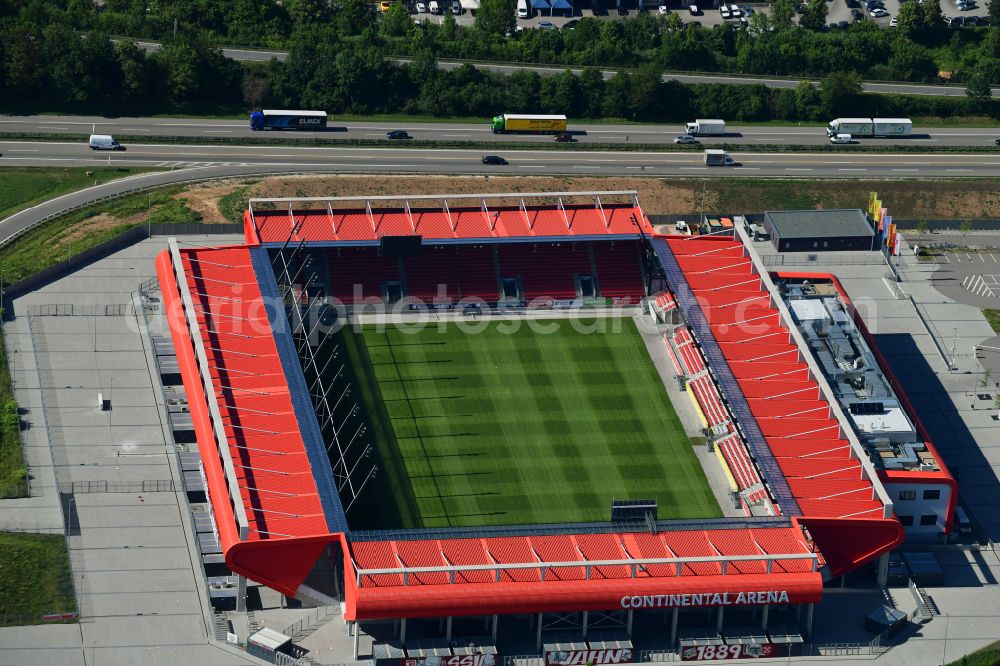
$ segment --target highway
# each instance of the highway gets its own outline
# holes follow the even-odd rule
[[[83,142],[27,142],[0,141],[0,166],[63,166],[90,167],[104,165],[182,169],[212,167],[282,171],[327,171],[396,173],[531,175],[644,175],[667,176],[805,176],[831,178],[926,178],[971,176],[1000,177],[1000,155],[967,154],[777,153],[731,153],[742,166],[729,168],[705,166],[701,152],[607,152],[504,150],[493,151],[510,161],[506,166],[481,165],[482,152],[456,149],[265,146],[158,145],[154,143],[129,146],[128,152],[94,152]]]
[[[538,143],[552,143],[552,136],[492,134],[487,119],[478,124],[444,123],[422,123],[405,121],[349,122],[331,121],[326,132],[263,132],[249,130],[247,120],[144,118],[107,118],[83,116],[0,116],[0,139],[3,133],[34,133],[79,134],[82,141],[92,132],[116,135],[149,136],[177,136],[211,138],[253,137],[280,143],[293,143],[297,140],[322,138],[335,139],[384,139],[388,130],[405,130],[416,140]],[[705,146],[724,142],[730,144],[819,145],[829,143],[824,125],[815,124],[794,126],[729,126],[727,135],[720,137],[700,137]],[[669,143],[682,132],[681,125],[587,125],[570,122],[569,128],[579,143],[635,143],[646,144]],[[1000,137],[1000,128],[918,128],[912,137],[904,139],[864,139],[865,144],[880,145],[978,146],[992,145],[995,138]]]
[[[447,175],[485,174],[515,176],[541,175],[683,177],[778,177],[879,179],[890,178],[920,179],[1000,176],[1000,155],[966,154],[764,153],[731,153],[742,165],[735,167],[706,167],[701,153],[662,152],[496,151],[510,161],[506,166],[483,166],[478,151],[434,150],[415,148],[327,148],[280,146],[131,145],[126,152],[92,152],[84,142],[46,142],[0,141],[0,167],[54,166],[93,167],[105,166],[152,167],[160,170],[125,178],[64,195],[0,220],[0,243],[33,224],[71,209],[111,196],[147,187],[225,177],[288,173],[399,173]]]
[[[684,83],[716,83],[746,85],[759,84],[774,88],[795,88],[801,80],[797,78],[769,78],[765,76],[713,74],[691,74],[668,72],[662,76],[664,81],[676,81]],[[915,84],[900,82],[863,82],[863,92],[942,96],[965,96],[966,92],[963,86],[949,85]],[[509,74],[518,71],[529,70],[544,74],[559,73],[568,69],[578,74],[583,70],[578,67],[539,65],[498,64],[473,62],[477,68]],[[266,62],[274,58],[285,61],[288,52],[256,49],[234,48],[222,48],[225,57],[240,61]],[[443,69],[454,69],[465,63],[458,61],[438,60],[438,66]],[[157,42],[141,41],[136,44],[147,51],[154,51],[161,47]],[[601,70],[605,78],[611,78],[616,72],[612,70]],[[1000,88],[993,88],[993,96],[1000,96]],[[406,58],[399,58],[398,62],[407,62]],[[815,85],[820,85],[820,81],[814,80]]]

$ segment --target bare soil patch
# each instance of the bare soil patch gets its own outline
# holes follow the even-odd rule
[[[226,180],[194,184],[175,197],[180,200],[189,208],[202,216],[202,223],[215,224],[228,222],[219,211],[218,204],[220,199],[238,189],[243,185],[237,180]]]

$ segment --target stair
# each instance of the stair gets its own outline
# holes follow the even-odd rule
[[[224,642],[227,640],[227,636],[231,631],[231,626],[229,621],[225,615],[214,611],[213,616],[213,632],[215,640]]]

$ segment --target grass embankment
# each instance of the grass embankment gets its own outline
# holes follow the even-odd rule
[[[997,641],[977,651],[964,656],[963,657],[948,664],[948,666],[996,666],[1000,665],[1000,641]]]
[[[47,535],[0,532],[0,582],[0,626],[9,626],[40,623],[43,615],[53,613],[71,613],[76,611],[71,570],[64,539],[61,535]]]
[[[1000,335],[1000,309],[983,309],[982,312],[996,334]]]
[[[63,168],[6,168],[0,168],[0,179],[5,184],[0,190],[0,219],[42,202],[70,192],[123,177],[148,171],[148,169],[118,168],[67,169]]]
[[[544,322],[555,331],[537,332],[526,323],[475,323],[476,332],[454,324],[428,327],[422,331],[366,327],[362,334],[391,426],[392,441],[378,441],[380,458],[399,457],[391,463],[402,468],[413,495],[397,488],[395,502],[417,502],[411,509],[419,523],[407,527],[441,527],[607,521],[612,499],[657,499],[660,518],[708,518],[722,515],[640,335],[629,319],[598,319],[571,326],[569,321]]]
[[[19,434],[20,424],[17,404],[15,402],[2,330],[0,328],[0,498],[5,499],[28,496],[28,487],[22,449]]]
[[[145,193],[131,195],[99,204],[64,215],[27,232],[0,250],[0,263],[3,267],[3,279],[5,284],[16,282],[110,239],[134,227],[150,223],[186,223],[200,221],[201,216],[173,197],[185,189],[183,185],[169,186]]]

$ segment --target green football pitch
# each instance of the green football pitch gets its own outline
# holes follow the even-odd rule
[[[361,334],[347,333],[348,352],[373,431],[380,464],[378,500],[396,505],[377,511],[397,524],[382,527],[443,527],[608,521],[612,499],[658,499],[660,518],[710,518],[722,514],[634,323],[629,318],[583,322],[596,332],[578,330],[561,320],[555,333],[537,333],[524,324],[511,334],[509,324],[492,323],[479,332],[464,331],[455,324],[431,326],[417,333],[393,327],[363,327]]]

